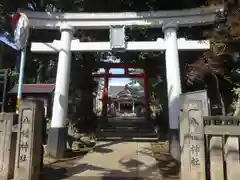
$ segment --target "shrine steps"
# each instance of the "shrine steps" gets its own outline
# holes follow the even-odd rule
[[[142,118],[136,117],[123,117],[119,118],[113,118],[109,119],[107,123],[99,127],[96,134],[97,136],[98,141],[108,141],[106,140],[113,141],[140,141],[149,142],[154,141],[158,141],[158,133],[150,122],[147,121]]]

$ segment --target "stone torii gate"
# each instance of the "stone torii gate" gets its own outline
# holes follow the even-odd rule
[[[177,39],[177,29],[181,27],[198,26],[202,26],[215,23],[218,12],[223,12],[223,6],[213,6],[215,7],[199,8],[182,10],[170,11],[142,12],[104,13],[53,13],[43,12],[21,11],[26,14],[29,19],[29,26],[38,29],[60,29],[61,33],[61,40],[50,43],[32,43],[31,49],[33,52],[52,53],[59,53],[57,74],[53,108],[53,113],[51,127],[49,134],[48,149],[49,153],[56,157],[62,157],[66,147],[66,120],[68,101],[69,78],[71,62],[71,52],[78,51],[109,51],[113,50],[130,51],[165,51],[168,95],[169,119],[171,134],[170,141],[171,139],[170,150],[173,156],[179,159],[179,142],[178,138],[179,128],[179,97],[181,93],[181,87],[178,50],[204,50],[210,48],[209,41],[200,42]],[[125,34],[124,28],[131,26],[143,26],[147,28],[161,28],[164,33],[164,39],[160,39],[152,42],[125,42],[124,36]],[[110,42],[80,42],[77,40],[73,40],[74,29],[110,29]]]

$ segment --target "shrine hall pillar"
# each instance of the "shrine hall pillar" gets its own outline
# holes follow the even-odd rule
[[[104,86],[103,97],[103,104],[102,115],[106,117],[107,116],[108,102],[108,94],[109,78],[109,69],[107,69],[109,68],[105,69]]]
[[[47,150],[48,148],[48,153],[54,157],[58,158],[63,157],[66,149],[67,131],[67,126],[66,128],[67,122],[68,102],[69,84],[69,80],[71,64],[71,42],[73,34],[73,28],[69,25],[64,24],[60,29],[61,31],[61,48],[59,53],[56,79],[55,88],[52,117],[51,126],[48,137],[48,143]]]
[[[163,26],[163,30],[164,34],[166,50],[165,52],[166,72],[167,81],[168,103],[169,112],[168,113],[169,117],[170,137],[170,152],[172,155],[176,160],[180,160],[180,148],[179,129],[180,121],[179,123],[180,109],[180,102],[179,98],[181,93],[181,83],[180,74],[179,57],[178,53],[177,34],[177,26],[174,24],[168,24]]]

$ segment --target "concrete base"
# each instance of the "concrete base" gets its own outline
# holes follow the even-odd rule
[[[180,140],[180,133],[179,129],[170,129],[169,136],[169,150],[172,157],[174,159],[179,162],[181,161],[181,155]]]
[[[63,158],[66,150],[67,138],[67,132],[68,132],[66,127],[62,128],[50,128],[48,134],[48,141],[47,150],[48,154],[55,158]]]

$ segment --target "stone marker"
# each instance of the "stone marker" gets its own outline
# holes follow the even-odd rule
[[[204,135],[204,131],[202,115],[202,104],[200,100],[196,101],[185,101],[183,105],[183,110],[181,113],[180,132],[181,151],[182,149],[181,158],[181,179],[188,180],[205,180],[205,168]]]
[[[15,132],[12,132],[12,128],[14,121],[17,117],[16,118],[16,114],[10,113],[1,113],[0,116],[0,180],[5,180],[13,178],[14,174],[14,164],[16,148],[16,143],[17,137]]]
[[[181,97],[180,121],[180,134],[181,156],[181,180],[206,180],[205,163],[205,154],[204,131],[204,127],[203,116],[208,115],[208,108],[207,95],[205,91],[197,91],[197,92],[182,94]]]
[[[14,180],[38,180],[39,178],[41,166],[41,162],[42,140],[42,132],[44,116],[44,107],[43,102],[35,100],[29,100],[27,101],[22,101],[20,105],[19,118],[18,134],[17,145],[16,157],[15,166],[15,171]]]

